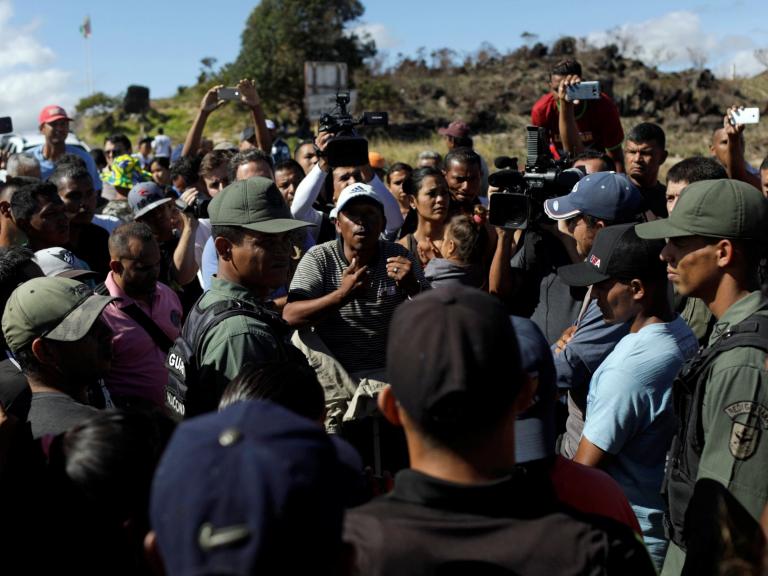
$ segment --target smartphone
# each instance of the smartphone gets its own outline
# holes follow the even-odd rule
[[[759,122],[759,117],[760,113],[759,108],[755,107],[751,108],[744,108],[735,110],[731,115],[731,125],[744,124],[755,124]]]
[[[13,132],[13,126],[11,117],[0,117],[0,134],[4,134]]]
[[[566,98],[568,101],[581,100],[586,100],[599,99],[600,95],[600,85],[599,81],[583,81],[578,84],[568,86],[566,89]]]
[[[234,87],[225,87],[218,90],[218,96],[220,99],[237,101],[240,100],[240,93],[238,89]]]

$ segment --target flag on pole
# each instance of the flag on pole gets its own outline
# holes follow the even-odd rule
[[[83,23],[80,27],[80,31],[84,38],[89,38],[92,32],[91,29],[91,25],[90,16],[86,16]]]

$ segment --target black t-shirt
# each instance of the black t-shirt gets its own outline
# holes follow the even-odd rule
[[[564,330],[576,320],[586,291],[582,288],[574,288],[565,284],[556,274],[557,268],[572,263],[570,257],[562,243],[552,234],[544,230],[528,229],[525,234],[522,245],[510,261],[514,274],[519,274],[520,288],[508,302],[510,314],[531,318],[542,331],[550,344],[556,342]]]
[[[355,548],[358,573],[373,576],[385,575],[458,574],[487,575],[495,574],[558,575],[596,574],[655,575],[655,570],[646,550],[629,527],[610,519],[575,512],[557,501],[550,483],[518,473],[492,483],[469,486],[443,481],[409,469],[397,473],[393,492],[347,512],[343,539]]]
[[[666,186],[657,181],[655,185],[647,188],[639,188],[644,199],[645,209],[650,211],[658,218],[666,218],[669,216],[666,204]]]

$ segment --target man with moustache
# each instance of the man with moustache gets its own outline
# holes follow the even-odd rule
[[[318,373],[318,378],[326,388],[327,424],[332,428],[339,424],[357,387],[356,383],[365,378],[384,383],[385,350],[389,323],[396,307],[428,286],[421,267],[416,258],[401,245],[379,238],[386,226],[383,201],[370,185],[355,182],[343,190],[331,215],[335,219],[338,238],[311,248],[300,262],[291,283],[283,316],[290,325],[299,328],[313,326],[313,331],[303,330],[299,337],[301,347]]]
[[[109,238],[110,270],[104,283],[109,295],[115,298],[104,310],[103,319],[113,332],[113,359],[111,368],[104,380],[115,404],[147,403],[162,406],[168,375],[165,360],[168,350],[180,331],[182,307],[178,297],[172,289],[158,281],[161,262],[161,252],[152,230],[144,223],[132,222],[119,226]]]
[[[262,176],[234,182],[213,198],[208,209],[212,226],[212,237],[218,257],[218,270],[211,283],[211,288],[200,297],[187,318],[181,334],[168,354],[169,381],[166,391],[165,405],[178,417],[187,417],[217,409],[224,388],[240,371],[244,363],[280,360],[303,361],[303,357],[290,343],[289,330],[268,298],[274,289],[285,284],[288,276],[291,253],[291,232],[306,227],[306,223],[293,219],[278,189],[272,181]]]

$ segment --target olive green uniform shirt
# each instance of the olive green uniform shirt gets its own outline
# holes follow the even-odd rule
[[[207,386],[213,385],[218,392],[216,397],[220,397],[226,384],[237,375],[245,363],[275,360],[282,358],[281,348],[278,344],[278,339],[282,340],[283,349],[293,347],[286,338],[289,330],[286,324],[285,334],[276,334],[272,327],[259,319],[243,314],[238,314],[224,319],[209,329],[201,344],[200,382]],[[200,308],[205,309],[218,302],[232,299],[241,301],[269,312],[271,307],[257,298],[243,286],[219,278],[213,277],[210,291],[204,294],[200,301]],[[274,312],[276,321],[280,322],[278,313]]]
[[[723,484],[758,522],[768,499],[768,432],[768,372],[765,352],[751,347],[739,347],[720,353],[710,366],[703,400],[701,421],[704,435],[704,447],[700,461],[697,478],[711,478]],[[768,316],[768,301],[757,290],[732,305],[716,323],[709,340],[710,347],[731,325],[737,324],[756,313]],[[680,575],[686,554],[672,542],[670,544],[661,575]]]

